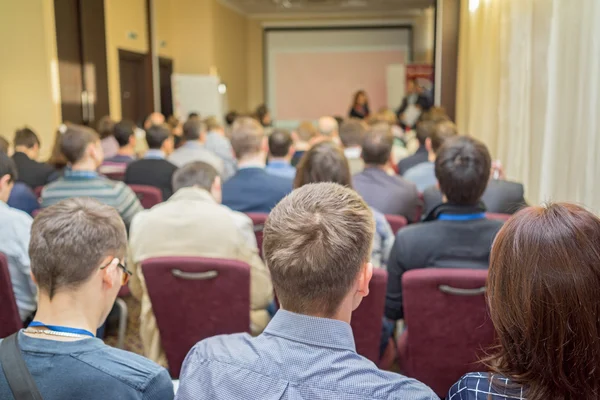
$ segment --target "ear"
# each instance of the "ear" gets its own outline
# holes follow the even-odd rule
[[[136,142],[136,137],[135,132],[134,134],[130,136],[129,143],[130,145],[135,146]]]
[[[38,286],[37,281],[33,273],[34,272],[30,272],[30,277],[32,281],[37,287],[37,284]]]
[[[222,187],[222,184],[220,176],[217,176],[213,182],[211,186],[211,192],[213,192],[214,194],[215,191],[220,192]]]
[[[433,151],[432,147],[432,143],[430,138],[427,138],[425,141],[425,146],[428,151],[428,152],[432,152]]]
[[[288,156],[293,156],[295,153],[295,148],[293,144],[292,144],[289,149],[288,154]]]
[[[358,293],[363,297],[368,296],[369,292],[369,284],[373,274],[373,265],[369,262],[363,265],[359,274],[358,285]]]
[[[118,259],[111,257],[107,257],[103,260],[101,265],[106,265],[107,263],[111,263],[107,267],[98,271],[101,274],[103,286],[104,286],[108,289],[112,289],[116,285],[118,281],[115,277],[115,271],[117,270],[116,265],[118,263]]]
[[[8,174],[4,174],[0,179],[0,188],[4,188],[8,186],[11,182],[11,176]]]
[[[265,135],[262,140],[262,145],[261,143],[262,151],[266,153],[270,152],[269,151],[268,144],[268,137]]]

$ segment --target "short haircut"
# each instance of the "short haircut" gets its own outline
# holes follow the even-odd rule
[[[389,126],[386,125],[386,128],[379,126],[373,128],[366,133],[362,146],[362,158],[366,164],[379,165],[384,165],[389,161],[394,141],[394,137]]]
[[[123,147],[128,145],[131,137],[135,134],[136,125],[131,121],[126,120],[122,120],[114,125],[113,130],[113,134],[119,145],[119,147]]]
[[[355,119],[349,119],[342,124],[339,130],[340,139],[344,147],[361,146],[362,144],[366,129],[362,121]]]
[[[443,144],[445,140],[454,137],[458,135],[457,127],[452,121],[446,120],[447,121],[437,122],[435,128],[430,138],[431,139],[432,151],[437,152]]]
[[[188,119],[183,126],[183,136],[186,141],[194,141],[200,139],[201,133],[206,131],[205,124],[199,119]]]
[[[190,112],[188,115],[188,120],[199,119],[200,117],[199,113],[195,112]]]
[[[450,121],[450,117],[447,115],[446,110],[442,107],[431,107],[430,109],[422,113],[420,117],[419,116],[419,121],[431,121],[435,122]]]
[[[204,162],[196,161],[187,164],[177,170],[174,174],[172,180],[173,191],[175,192],[183,188],[196,186],[204,189],[210,191],[212,185],[219,174],[215,168],[209,164]]]
[[[162,124],[164,125],[154,125],[146,130],[146,141],[148,145],[149,149],[160,149],[165,141],[169,138],[170,134],[170,130],[168,125]]]
[[[0,137],[0,152],[5,153],[3,154],[8,154],[10,144],[7,139],[1,136]]]
[[[113,256],[123,260],[126,254],[127,234],[125,226],[116,209],[90,198],[70,198],[42,210],[33,222],[29,247],[32,272],[41,291],[46,292],[51,300],[58,291],[76,289],[90,278],[105,257]]]
[[[416,136],[418,141],[421,146],[424,146],[427,139],[432,137],[435,131],[436,125],[435,121],[429,120],[424,121],[417,122],[416,129]]]
[[[91,129],[80,125],[66,125],[67,129],[62,135],[60,139],[60,147],[61,153],[65,156],[66,160],[72,164],[77,162],[82,159],[88,146],[98,141],[99,137],[97,133]]]
[[[222,127],[220,123],[217,120],[215,116],[211,116],[207,118],[204,120],[206,127],[207,131],[212,131],[218,129]]]
[[[20,146],[24,146],[30,149],[36,145],[40,146],[40,142],[38,137],[34,131],[27,127],[16,130],[13,142],[15,147]]]
[[[319,135],[318,131],[315,127],[312,122],[308,121],[302,121],[296,130],[296,133],[299,139],[304,142],[308,142]]]
[[[228,113],[227,113],[225,117],[225,120],[228,126],[230,126],[234,123],[238,116],[238,114],[236,111],[232,111]]]
[[[339,127],[336,119],[332,117],[321,117],[318,121],[318,129],[321,135],[328,136],[330,137],[334,132],[338,131]]]
[[[115,123],[110,117],[111,116],[103,116],[99,121],[96,127],[96,129],[101,139],[104,139],[113,135],[113,130]]]
[[[11,157],[9,157],[7,153],[0,152],[0,178],[8,174],[10,178],[10,182],[15,182],[18,178],[18,171],[15,163]]]
[[[486,362],[493,374],[492,384],[503,393],[510,393],[515,387],[499,377],[508,378],[523,388],[521,396],[528,399],[597,399],[600,391],[600,371],[596,366],[600,364],[600,333],[598,301],[598,288],[600,284],[600,218],[576,204],[557,203],[523,209],[506,222],[495,239],[490,256],[487,295],[491,317],[499,344]]]
[[[293,143],[291,135],[288,130],[280,129],[275,129],[271,134],[268,139],[269,153],[274,157],[283,157],[287,156]]]
[[[437,153],[435,164],[435,174],[439,184],[441,192],[447,197],[449,203],[460,205],[476,205],[480,200],[488,184],[491,166],[491,157],[487,148],[481,141],[465,136],[459,136],[447,140]]]
[[[352,181],[351,174],[348,162],[342,150],[335,144],[331,142],[322,142],[315,145],[304,154],[297,166],[297,172],[294,181],[294,187],[297,188],[310,183],[327,182],[333,182],[348,187],[352,187]]]
[[[262,143],[264,136],[264,131],[262,125],[254,119],[249,117],[239,117],[234,123],[232,127],[231,138],[231,144],[237,159],[239,159],[247,155],[255,154],[260,152],[262,148]]]
[[[353,190],[334,183],[318,183],[304,186],[295,190],[281,201],[270,213],[265,225],[263,247],[266,263],[270,271],[275,291],[282,306],[286,310],[301,314],[323,315],[329,318],[335,314],[344,298],[349,292],[363,265],[369,261],[374,232],[374,221],[372,212],[362,198]]]

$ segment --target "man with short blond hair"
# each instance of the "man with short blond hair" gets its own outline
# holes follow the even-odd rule
[[[357,354],[350,324],[352,313],[368,294],[373,268],[369,261],[374,233],[373,216],[368,206],[354,190],[334,183],[306,184],[282,200],[271,212],[264,229],[264,254],[281,307],[263,333],[254,339],[248,334],[221,335],[201,341],[192,348],[183,365],[177,399],[188,400],[204,397],[215,399],[233,398],[270,400],[289,399],[394,399],[429,400],[438,398],[427,386],[398,374],[380,370],[370,361]]]
[[[231,134],[231,143],[238,162],[238,170],[235,175],[223,184],[223,204],[236,211],[244,212],[267,213],[292,189],[292,179],[268,174],[265,170],[267,151],[267,142],[263,128],[258,121],[248,117],[241,117],[234,122]]]

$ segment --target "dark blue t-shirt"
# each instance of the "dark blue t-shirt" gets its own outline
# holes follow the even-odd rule
[[[125,400],[142,399],[146,400],[165,399],[169,400],[174,398],[173,386],[169,374],[164,368],[141,356],[105,345],[100,339],[92,338],[69,342],[63,342],[29,337],[20,332],[18,336],[19,344],[27,366],[44,400],[84,399],[89,400],[112,399]],[[3,374],[0,370],[0,399],[13,399],[12,393]]]

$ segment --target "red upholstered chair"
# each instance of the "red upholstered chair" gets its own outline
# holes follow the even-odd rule
[[[403,216],[393,215],[386,214],[385,217],[388,222],[390,225],[394,234],[395,235],[401,228],[405,227],[408,223],[407,219]]]
[[[486,213],[486,217],[487,219],[498,220],[506,222],[507,220],[511,218],[512,215],[508,214],[496,213],[488,213],[490,212]]]
[[[130,184],[132,185],[128,185],[135,193],[140,201],[143,207],[146,209],[152,208],[153,206],[162,202],[163,201],[162,194],[161,190],[157,188],[152,186]]]
[[[262,253],[263,231],[268,215],[269,214],[263,213],[247,213],[246,215],[251,218],[254,225],[254,230],[255,234],[260,257],[262,258],[263,254]]]
[[[384,310],[388,275],[386,270],[379,268],[373,269],[373,275],[369,287],[369,295],[365,297],[359,307],[352,313],[351,326],[353,331],[357,352],[361,355],[367,358],[376,364],[380,364],[380,345],[382,329],[382,321]],[[381,367],[389,368],[391,362],[387,362]],[[390,344],[394,348],[393,343]],[[394,357],[392,356],[392,362]]]
[[[162,257],[148,259],[142,262],[143,273],[161,337],[161,342],[169,364],[171,376],[175,379],[179,377],[182,362],[189,351],[198,341],[216,335],[250,331],[250,267],[245,263],[235,260],[195,257]]]
[[[41,209],[35,209],[37,210],[33,210],[32,213],[32,217],[34,218],[43,210]]]
[[[24,326],[20,318],[12,286],[7,259],[4,254],[0,253],[0,304],[3,304],[0,308],[0,338],[4,338],[16,332]]]
[[[404,318],[407,329],[401,336],[398,342],[399,364],[402,372],[428,385],[443,399],[450,387],[465,373],[484,369],[478,361],[483,354],[482,350],[488,348],[493,344],[495,333],[490,319],[484,294],[487,275],[487,270],[458,269],[439,269],[427,268],[406,272],[403,277],[403,290]]]

